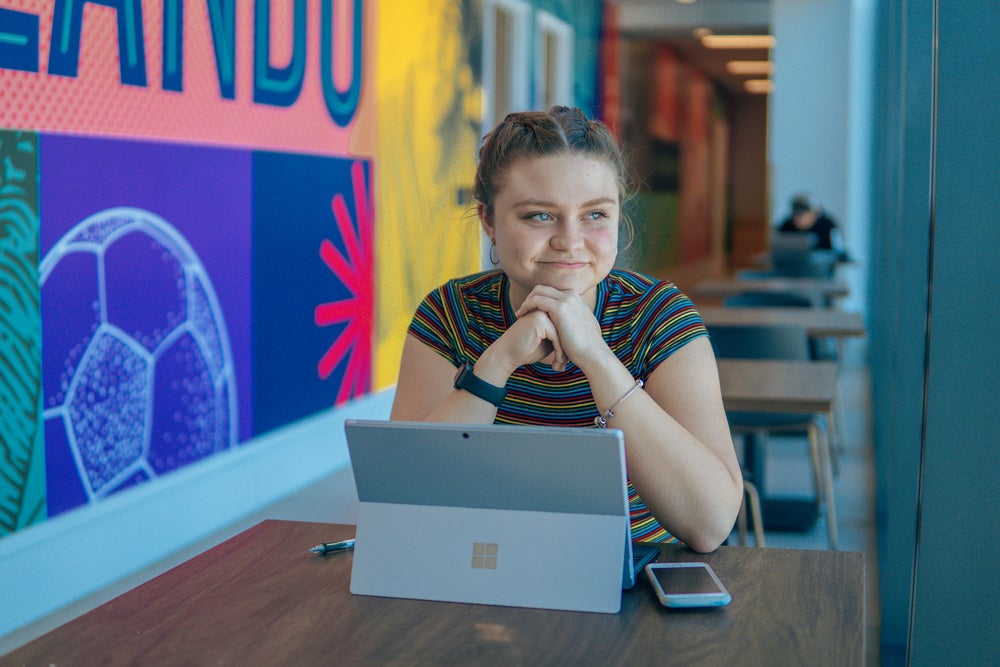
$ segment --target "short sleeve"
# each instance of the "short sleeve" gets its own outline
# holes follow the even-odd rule
[[[633,334],[635,338],[637,370],[640,377],[647,377],[662,363],[678,350],[693,340],[709,335],[703,320],[690,299],[671,283],[659,281],[645,293],[636,308],[633,321]]]
[[[448,285],[437,288],[428,294],[420,303],[412,319],[407,332],[457,366],[461,363],[459,359],[459,336],[455,325],[454,318],[449,316],[449,312],[446,306]]]

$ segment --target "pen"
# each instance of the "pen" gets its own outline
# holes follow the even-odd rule
[[[309,549],[310,552],[318,554],[324,554],[339,551],[350,550],[354,548],[355,543],[355,539],[347,539],[341,541],[329,543],[323,543],[315,546]]]

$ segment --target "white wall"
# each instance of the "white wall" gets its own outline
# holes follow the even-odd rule
[[[773,53],[775,90],[769,95],[768,154],[771,180],[769,198],[773,224],[788,213],[790,198],[802,190],[813,194],[843,229],[850,253],[861,261],[843,270],[842,277],[850,282],[852,294],[842,303],[846,309],[863,310],[865,306],[865,267],[869,223],[872,105],[873,37],[874,23],[873,10],[863,0],[771,0],[771,27],[777,43]]]
[[[0,578],[4,599],[0,607],[0,638],[103,588],[115,583],[311,484],[349,466],[343,423],[346,418],[387,419],[394,392],[388,389],[277,430],[234,449],[172,473],[152,483],[135,487],[95,504],[78,509],[0,539]]]

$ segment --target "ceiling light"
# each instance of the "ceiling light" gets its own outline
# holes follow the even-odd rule
[[[768,49],[775,47],[775,40],[773,36],[769,35],[708,35],[701,37],[702,46],[712,49]]]
[[[770,93],[773,89],[773,82],[768,79],[752,79],[744,82],[743,86],[746,91],[752,93]]]
[[[696,38],[700,39],[707,35],[713,34],[711,28],[705,27],[697,27],[692,30],[692,35]]]
[[[768,61],[730,61],[726,63],[726,70],[730,73],[736,75],[770,75],[774,65]]]

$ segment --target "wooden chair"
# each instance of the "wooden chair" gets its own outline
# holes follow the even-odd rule
[[[739,546],[747,546],[747,535],[748,513],[754,533],[754,543],[756,547],[761,548],[766,547],[760,499],[756,486],[748,480],[744,480],[744,497],[737,518],[737,533]]]
[[[828,542],[831,549],[837,549],[836,507],[831,472],[830,437],[824,426],[833,424],[817,415],[807,415],[795,413],[763,413],[727,411],[732,434],[739,436],[753,435],[763,445],[769,434],[784,433],[805,433],[807,438],[813,485],[816,495],[817,508],[826,511]],[[755,326],[718,325],[709,327],[710,338],[717,358],[810,360],[808,341],[804,328],[791,326]]]

